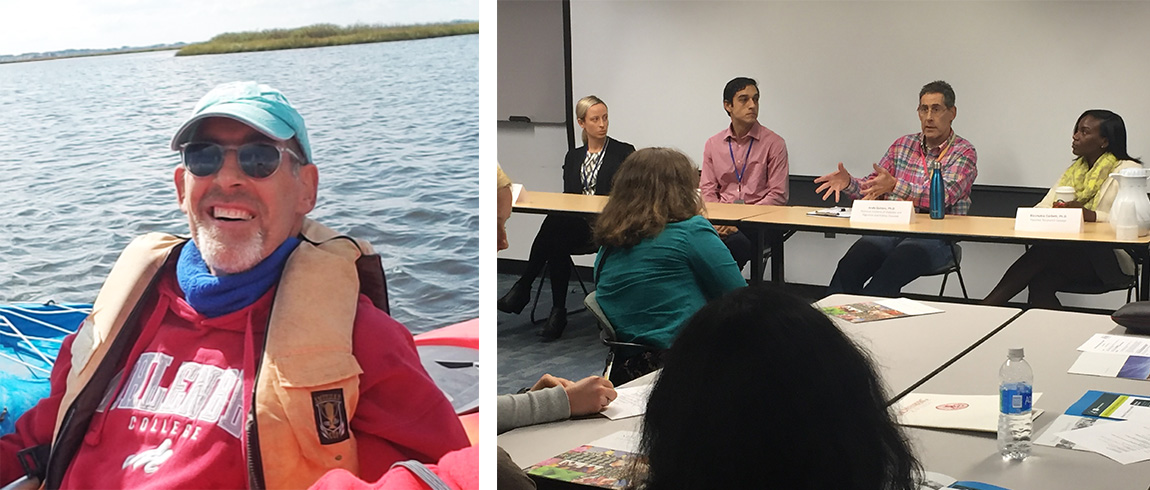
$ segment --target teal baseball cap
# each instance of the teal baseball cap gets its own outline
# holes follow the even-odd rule
[[[241,122],[278,141],[286,141],[294,137],[298,142],[308,163],[313,163],[312,155],[305,124],[302,117],[282,92],[270,86],[252,81],[238,81],[218,85],[201,98],[196,105],[190,118],[185,121],[176,133],[171,142],[171,149],[177,151],[194,136],[201,120],[212,117],[227,117]]]

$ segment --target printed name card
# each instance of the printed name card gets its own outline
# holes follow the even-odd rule
[[[512,199],[512,203],[518,203],[520,197],[524,188],[523,184],[515,183],[511,183]]]
[[[913,204],[909,201],[864,200],[855,200],[851,210],[850,223],[910,224],[914,213]]]
[[[1015,231],[1067,233],[1080,233],[1084,230],[1082,208],[1033,208],[1019,207],[1016,212]]]

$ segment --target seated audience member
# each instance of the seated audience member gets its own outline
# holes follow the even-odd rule
[[[917,490],[921,468],[887,404],[882,382],[867,354],[834,325],[833,321],[805,301],[765,285],[757,285],[732,292],[706,305],[691,318],[673,345],[649,399],[642,430],[641,452],[647,456],[648,470],[634,469],[636,483],[646,490],[691,488],[890,489]]]
[[[764,205],[784,205],[788,202],[789,182],[788,154],[784,138],[757,122],[760,97],[756,80],[738,76],[726,84],[723,95],[723,106],[730,118],[730,125],[706,141],[701,169],[700,189],[705,202],[738,203]],[[741,270],[752,256],[751,240],[735,226],[715,226],[717,231]]]
[[[918,212],[927,212],[929,208],[930,166],[940,161],[945,189],[945,214],[966,215],[971,203],[969,192],[977,174],[976,164],[977,156],[974,146],[952,130],[951,124],[957,114],[954,90],[944,80],[927,83],[920,91],[918,111],[922,132],[903,136],[894,142],[867,178],[852,178],[840,161],[836,171],[815,179],[824,200],[833,194],[837,203],[841,192],[855,199],[910,200]],[[828,288],[828,294],[845,293],[892,297],[899,295],[902,287],[919,277],[941,268],[953,260],[950,246],[945,240],[894,237],[864,236],[855,242],[839,262]]]
[[[500,311],[518,314],[530,301],[530,289],[535,279],[542,271],[545,265],[549,266],[552,297],[552,309],[546,323],[539,333],[545,342],[559,338],[567,323],[566,301],[571,270],[568,264],[570,255],[593,251],[591,240],[591,225],[582,217],[551,214],[544,220],[532,244],[526,269],[510,291],[498,300],[497,307]],[[568,151],[565,157],[563,168],[564,193],[592,195],[608,195],[611,190],[613,175],[623,160],[635,150],[633,145],[607,137],[608,123],[607,105],[594,95],[579,99],[575,109],[577,121],[581,128],[584,146]]]
[[[1095,109],[1084,112],[1075,123],[1072,141],[1072,153],[1078,157],[1066,170],[1036,208],[1061,207],[1082,208],[1085,222],[1107,221],[1120,185],[1109,174],[1128,168],[1140,168],[1141,161],[1127,154],[1127,136],[1123,119],[1112,111]],[[1028,301],[1030,306],[1044,308],[1060,308],[1055,292],[1072,284],[1100,286],[1122,282],[1134,273],[1134,263],[1125,251],[1088,244],[1044,244],[1033,246],[1008,269],[1003,277],[982,303],[1003,306],[1025,287],[1029,290]],[[1075,190],[1075,199],[1069,202],[1055,201],[1055,187],[1072,186]]]
[[[497,432],[501,433],[520,427],[561,420],[574,416],[587,415],[604,411],[617,395],[610,381],[598,376],[589,376],[575,383],[566,379],[544,374],[528,392],[511,395],[502,395],[497,398]],[[498,448],[497,468],[498,480],[497,489],[506,490],[535,489],[534,483],[502,448]]]
[[[746,284],[737,266],[710,223],[701,215],[702,203],[697,192],[698,175],[688,157],[674,149],[649,148],[635,152],[622,165],[616,175],[613,193],[596,222],[595,239],[601,246],[595,264],[597,299],[603,311],[616,330],[618,340],[651,346],[646,352],[618,353],[611,374],[611,381],[617,385],[659,368],[661,352],[668,348],[684,322],[707,301]]]

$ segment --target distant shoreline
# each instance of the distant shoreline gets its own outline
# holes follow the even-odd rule
[[[404,26],[357,25],[345,27],[328,24],[320,24],[293,29],[276,29],[253,32],[227,33],[218,35],[206,42],[187,45],[179,49],[175,56],[186,56],[280,50],[383,42],[475,34],[479,32],[479,22],[454,22],[450,23],[410,25]]]
[[[178,46],[162,46],[164,47],[144,48],[139,48],[112,50],[90,53],[86,53],[59,55],[48,55],[36,57],[7,60],[0,60],[0,64],[9,64],[29,62],[44,61],[66,59],[91,57],[150,52],[163,51],[174,51],[182,48]]]
[[[254,32],[227,33],[218,35],[206,42],[191,44],[179,43],[166,45],[134,48],[127,47],[102,50],[69,50],[47,53],[28,53],[24,55],[0,55],[0,65],[6,64],[162,51],[177,51],[175,56],[184,56],[293,49],[421,39],[461,35],[478,34],[479,22],[458,21],[447,23],[408,25],[404,26],[356,25],[344,27],[328,24],[320,24],[292,29],[277,29]]]

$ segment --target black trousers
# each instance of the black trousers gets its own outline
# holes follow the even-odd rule
[[[592,242],[592,230],[586,218],[566,215],[548,215],[543,222],[533,242],[525,271],[519,280],[530,285],[541,272],[544,266],[550,264],[550,276],[553,307],[565,307],[567,292],[571,271],[568,265],[570,255],[592,254],[596,249]]]
[[[753,246],[749,237],[740,230],[721,239],[727,247],[740,270],[747,264],[752,257],[753,253]]]

